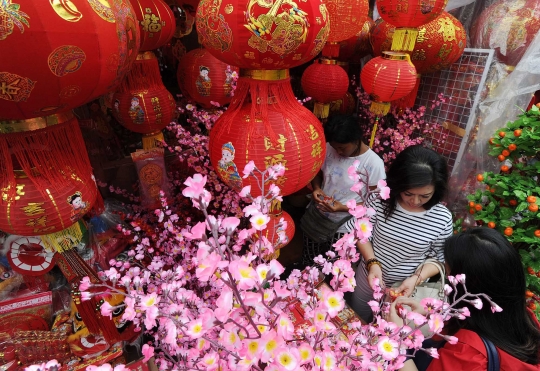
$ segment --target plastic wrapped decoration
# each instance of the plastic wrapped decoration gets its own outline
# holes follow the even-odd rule
[[[325,2],[328,12],[330,20],[330,32],[327,41],[322,53],[324,57],[329,57],[334,58],[338,57],[340,49],[339,42],[349,39],[361,31],[364,25],[365,20],[368,19],[369,4],[369,0],[326,0]]]
[[[139,31],[133,9],[128,0],[121,0],[108,2],[92,1],[42,1],[18,0],[16,4],[9,1],[0,2],[0,80],[0,119],[25,119],[49,115],[77,107],[100,96],[113,89],[121,80],[130,68],[137,55],[139,40]]]
[[[540,1],[536,0],[506,0],[497,2],[485,9],[471,27],[471,42],[473,46],[481,48],[495,49],[498,60],[503,63],[509,66],[515,67],[540,29]]]
[[[134,163],[135,163],[140,183],[140,194],[142,206],[149,209],[159,208],[161,205],[160,191],[164,191],[164,197],[168,197],[168,179],[165,166],[164,157],[164,148],[153,148],[146,151],[138,151],[131,154]]]
[[[60,231],[76,223],[93,205],[98,195],[97,189],[83,139],[76,119],[71,112],[26,120],[0,121],[0,129],[7,133],[0,135],[0,187],[2,194],[0,201],[0,230],[16,235],[27,236],[35,236]]]
[[[343,68],[337,64],[335,60],[331,59],[324,59],[322,58],[309,65],[302,75],[301,80],[301,84],[306,96],[311,96],[314,100],[314,113],[316,117],[324,119],[328,118],[330,107],[330,103],[343,97],[347,91],[349,84],[349,79],[347,74]]]
[[[178,84],[183,94],[198,103],[203,107],[207,109],[216,108],[210,102],[216,102],[223,106],[229,103],[233,95],[233,72],[238,76],[239,68],[232,66],[227,69],[227,64],[217,59],[205,49],[196,49],[187,53],[180,61],[177,74]]]
[[[156,49],[166,44],[173,36],[176,30],[176,23],[173,11],[163,0],[130,0],[135,12],[139,24],[141,39],[139,51],[147,51]]]

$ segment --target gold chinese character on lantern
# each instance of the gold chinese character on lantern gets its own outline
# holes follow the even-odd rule
[[[265,150],[268,151],[269,149],[273,149],[281,152],[285,152],[285,143],[287,140],[284,136],[283,134],[279,134],[279,137],[277,141],[277,145],[275,147],[273,144],[270,139],[271,138],[265,137],[264,138],[264,142]]]
[[[398,0],[397,6],[396,7],[396,11],[399,13],[407,13],[408,11],[409,4],[409,0]]]
[[[14,198],[15,201],[20,200],[21,196],[25,196],[25,192],[23,190],[25,186],[24,184],[17,184],[16,187],[16,195]],[[8,197],[9,187],[5,187],[7,188],[2,189],[2,200],[4,201],[8,201]]]
[[[438,20],[438,23],[440,27],[438,31],[440,33],[442,33],[444,42],[448,42],[455,41],[456,39],[456,28],[451,19],[447,18],[442,18]]]
[[[321,146],[320,142],[315,142],[317,143],[312,144],[312,149],[311,156],[314,157],[320,157],[323,151]]]
[[[28,205],[20,208],[27,216],[34,216],[38,215],[43,214],[47,211],[41,206],[45,203],[41,202],[39,203],[28,203]]]
[[[153,33],[158,32],[161,30],[162,26],[160,22],[160,19],[154,14],[144,14],[144,19],[140,22],[143,29],[143,31]]]
[[[315,140],[319,138],[319,134],[318,133],[315,129],[313,125],[310,125],[306,131],[307,134],[308,132],[309,137],[311,140]]]
[[[441,60],[445,60],[452,50],[452,46],[448,46],[447,44],[443,44],[437,55]]]
[[[411,60],[426,60],[426,55],[425,50],[421,49],[419,50],[414,50],[412,54],[411,55]]]
[[[285,159],[283,154],[277,154],[270,156],[266,156],[264,160],[265,163],[265,167],[268,168],[275,165],[281,164],[287,171],[287,160]]]
[[[426,28],[424,27],[420,29],[419,29],[417,38],[416,39],[416,43],[421,43],[427,40],[429,40],[430,39],[426,37]]]
[[[315,161],[311,169],[312,174],[314,172],[318,172],[320,168],[322,165],[322,160],[317,160],[319,161]]]
[[[47,227],[46,222],[47,224],[47,215],[44,215],[37,218],[32,218],[27,221],[26,225],[34,228],[34,231],[38,231],[40,229],[36,227],[41,227],[45,228]]]

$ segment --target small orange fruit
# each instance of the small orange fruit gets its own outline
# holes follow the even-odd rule
[[[517,145],[513,143],[508,146],[509,151],[515,151],[517,149]]]
[[[475,209],[474,208],[470,208],[469,211],[470,214],[475,214]]]
[[[501,171],[503,172],[507,172],[509,171],[509,167],[507,165],[503,165],[502,167],[501,165]]]
[[[489,141],[489,142],[492,146],[494,143],[494,138],[490,138]]]
[[[528,268],[527,266],[527,272],[532,275],[536,274],[535,273],[534,269],[533,268],[529,266]]]
[[[511,236],[513,233],[513,228],[509,227],[507,227],[506,229],[505,227],[504,234],[507,236]]]
[[[537,212],[539,208],[537,204],[530,203],[528,207],[529,211],[533,212],[533,213]]]
[[[502,153],[502,155],[506,157],[510,155],[510,152],[507,150],[503,150]]]
[[[477,211],[481,211],[482,209],[482,205],[478,204],[475,205],[475,210]]]
[[[534,233],[535,237],[539,237],[540,239],[540,229],[538,229],[534,231]]]
[[[498,155],[498,159],[501,163],[502,162],[507,158],[505,156],[501,154],[502,155]]]
[[[493,222],[488,222],[487,227],[488,225],[488,228],[494,229],[496,226],[497,225]]]
[[[536,197],[534,196],[528,196],[526,200],[527,202],[531,203],[535,203],[536,201]]]
[[[532,310],[534,310],[532,311],[536,310],[537,307],[535,303],[534,302],[530,302],[532,303],[529,303],[528,307]]]
[[[513,199],[512,198],[509,202],[509,205],[512,206],[516,206],[517,204],[517,200]]]
[[[499,133],[499,137],[502,138],[506,137],[505,136],[505,132],[504,131],[500,131]]]
[[[471,201],[469,203],[469,207],[474,208],[475,206],[475,202]]]
[[[484,176],[482,174],[478,174],[477,177],[477,181],[482,182],[484,180]]]
[[[526,290],[525,296],[528,298],[532,298],[534,295],[534,293],[532,291],[528,290]]]
[[[522,135],[522,131],[521,129],[518,129],[514,130],[514,136],[516,137],[520,137]]]

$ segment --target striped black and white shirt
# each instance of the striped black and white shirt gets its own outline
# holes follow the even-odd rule
[[[443,204],[436,204],[431,209],[421,212],[411,212],[404,209],[397,203],[394,212],[387,220],[384,215],[384,207],[376,195],[372,195],[365,205],[372,208],[377,212],[369,219],[373,225],[371,241],[375,256],[383,264],[383,279],[386,285],[391,285],[408,277],[413,274],[417,267],[423,263],[428,256],[435,258],[439,261],[444,262],[443,248],[445,240],[453,234],[452,214]],[[346,224],[349,231],[354,227],[354,218]],[[362,259],[359,266],[365,271],[365,265]]]

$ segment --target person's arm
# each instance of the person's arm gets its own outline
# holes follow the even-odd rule
[[[405,296],[409,296],[413,293],[416,286],[429,278],[434,276],[440,272],[437,267],[432,264],[424,264],[419,266],[411,276],[404,280],[400,286],[396,290],[397,293],[401,293]]]
[[[411,359],[410,359],[405,362],[403,367],[399,370],[402,371],[418,371],[418,370],[413,360]]]
[[[380,286],[385,286],[382,277],[382,266],[380,262],[376,259],[371,242],[361,243],[359,240],[357,243],[357,247],[364,260],[370,267],[366,266],[368,272],[367,278],[369,286],[372,287],[373,279],[378,278]],[[375,260],[379,263],[369,263]]]

